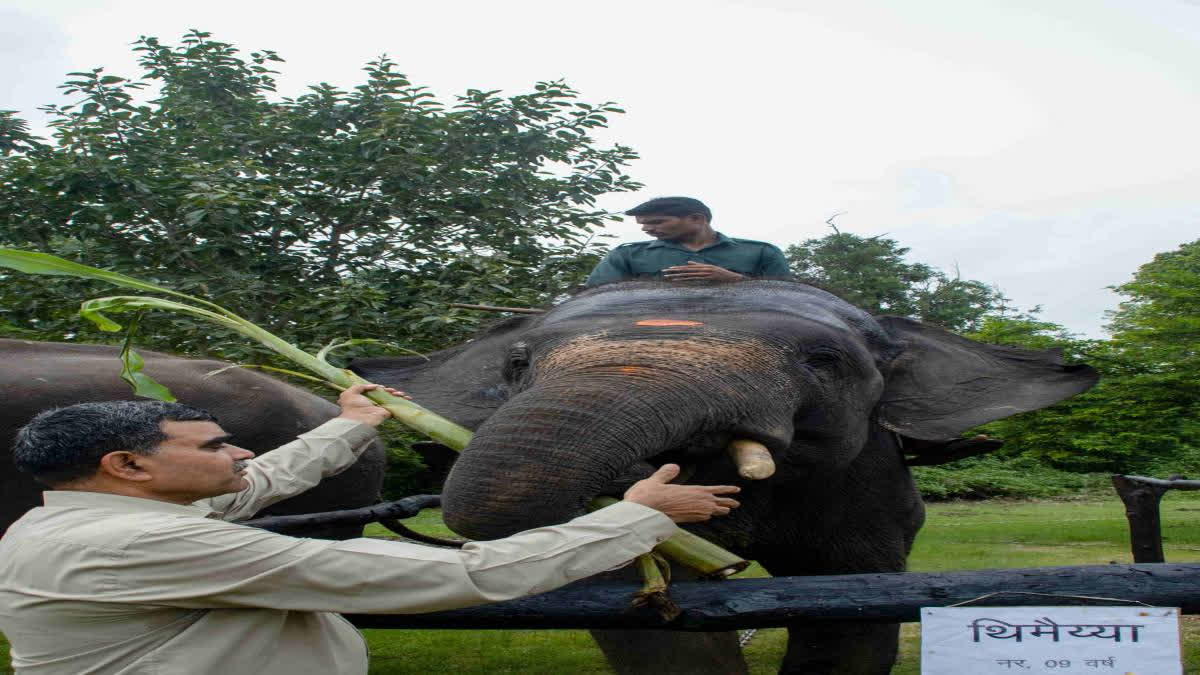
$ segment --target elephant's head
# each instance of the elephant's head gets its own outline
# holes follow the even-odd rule
[[[948,440],[983,422],[1042,407],[1086,389],[1096,378],[1087,366],[1063,366],[1056,355],[983,345],[901,318],[876,319],[825,291],[790,282],[754,281],[701,287],[642,282],[615,284],[585,292],[539,316],[480,341],[472,350],[493,362],[491,375],[473,383],[477,404],[505,393],[452,470],[442,491],[446,524],[468,537],[487,539],[575,517],[597,495],[614,494],[667,461],[682,464],[684,482],[737,483],[759,491],[842,475],[873,449],[871,439],[890,431],[926,441]],[[741,478],[726,448],[732,439],[750,439],[768,448],[777,468],[772,478],[754,482]]]

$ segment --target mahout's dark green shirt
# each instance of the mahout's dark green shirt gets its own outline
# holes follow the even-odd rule
[[[662,280],[662,270],[674,266],[686,265],[690,261],[715,265],[749,277],[785,278],[791,274],[783,252],[774,245],[764,242],[728,237],[718,232],[716,243],[696,251],[690,250],[677,243],[655,240],[623,244],[612,250],[591,273],[585,284],[590,287],[623,280],[644,279]]]

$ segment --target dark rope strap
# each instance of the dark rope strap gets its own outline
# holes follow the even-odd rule
[[[380,519],[379,524],[392,532],[405,538],[437,546],[460,548],[468,541],[462,540],[445,539],[423,534],[410,529],[397,519]]]
[[[289,533],[319,528],[349,526],[364,526],[369,523],[413,517],[425,508],[435,508],[440,506],[440,495],[417,495],[398,500],[355,509],[317,513],[283,516],[269,516],[240,522],[240,524],[280,533]]]

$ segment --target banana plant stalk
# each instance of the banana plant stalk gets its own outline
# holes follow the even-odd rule
[[[333,366],[324,359],[327,349],[315,356],[214,303],[122,274],[80,264],[48,254],[12,249],[0,249],[0,266],[31,274],[69,276],[102,281],[119,286],[169,295],[195,304],[161,298],[141,296],[116,296],[92,299],[82,303],[80,314],[107,332],[121,331],[122,326],[108,317],[104,312],[143,312],[147,310],[162,310],[185,313],[208,320],[257,341],[296,364],[314,373],[340,390],[365,381],[354,373]],[[448,447],[460,452],[466,448],[473,434],[470,430],[445,419],[415,403],[380,390],[367,392],[368,398],[389,410],[398,421]],[[746,567],[748,562],[695,535],[683,531],[656,547],[662,554],[707,576],[725,576]],[[141,359],[127,344],[123,354],[123,371],[138,378],[127,378],[135,387],[135,394],[156,397],[166,390],[141,372]],[[601,508],[615,502],[613,498],[597,498],[588,508]]]
[[[706,578],[723,578],[744,570],[749,566],[749,562],[705,539],[681,529],[676,535],[658,545],[654,550],[664,556],[696,571]],[[618,500],[612,497],[603,496],[594,498],[586,507],[593,511],[615,504]]]
[[[636,564],[644,580],[642,589],[634,594],[633,607],[639,607],[648,606],[656,610],[664,621],[669,622],[677,618],[682,612],[681,608],[671,599],[668,590],[670,567],[667,561],[654,553],[640,555],[636,560]]]

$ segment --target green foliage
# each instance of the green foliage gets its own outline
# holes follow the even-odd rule
[[[15,117],[15,111],[8,111],[0,110],[0,156],[6,156],[15,152],[31,152],[42,148],[42,143],[35,137],[30,134],[27,122]]]
[[[621,110],[611,103],[586,104],[562,81],[538,83],[531,92],[505,97],[494,91],[470,90],[447,103],[407,79],[386,56],[367,64],[365,83],[346,91],[321,83],[295,99],[273,97],[276,54],[268,50],[242,55],[232,46],[193,30],[175,47],[146,36],[134,43],[142,73],[137,80],[108,75],[101,69],[72,73],[62,90],[78,102],[44,107],[53,117],[54,143],[31,138],[23,121],[0,112],[0,245],[36,250],[143,278],[229,306],[266,329],[308,348],[336,336],[385,338],[422,350],[465,338],[482,318],[444,305],[458,301],[514,305],[542,305],[580,282],[603,251],[592,237],[609,215],[594,206],[598,195],[640,187],[623,172],[635,155],[627,146],[600,147],[590,135]],[[73,280],[30,279],[0,276],[0,332],[44,339],[99,338],[82,327],[63,298],[96,296],[96,286]],[[269,361],[258,348],[181,316],[145,322],[142,343],[175,352]]]
[[[788,246],[785,254],[794,275],[839,293],[844,299],[873,314],[913,315],[918,308],[912,296],[915,285],[928,282],[935,270],[921,263],[910,264],[903,260],[909,249],[900,247],[895,240],[878,237],[865,238],[847,233],[836,232],[823,238],[806,240],[800,244]]]
[[[1067,361],[1077,361],[1085,354],[1098,345],[1099,341],[1082,340],[1077,338],[1061,325],[1039,319],[1040,309],[1035,309],[1030,312],[1024,313],[1007,312],[985,316],[975,331],[964,333],[965,337],[987,343],[1005,345],[1037,350],[1061,350]]]
[[[128,79],[93,70],[71,73],[61,89],[76,102],[43,108],[52,116],[53,142],[35,138],[13,113],[0,111],[0,246],[39,251],[144,279],[227,306],[263,328],[310,351],[334,337],[377,338],[424,351],[464,339],[492,316],[446,307],[451,301],[526,306],[543,305],[580,283],[605,250],[593,237],[609,215],[594,206],[598,195],[640,187],[623,172],[635,154],[625,146],[602,147],[589,136],[622,111],[612,103],[585,103],[562,81],[539,83],[528,93],[502,97],[497,91],[470,90],[447,103],[407,79],[386,56],[367,64],[365,82],[347,91],[321,83],[295,99],[274,97],[275,53],[267,50],[247,54],[194,30],[173,46],[145,36],[135,43],[141,77]],[[116,341],[80,321],[73,300],[111,293],[104,285],[70,278],[41,278],[0,272],[0,336],[47,340]],[[165,351],[279,365],[279,358],[254,343],[186,316],[154,314],[142,322],[138,345]],[[387,488],[398,496],[420,490],[420,459],[396,445]]]
[[[1175,475],[1190,479],[1200,478],[1200,444],[1193,442],[1180,445],[1179,449],[1170,455],[1158,456],[1143,464],[1138,473],[1153,477],[1166,478]]]
[[[1157,254],[1153,260],[1140,268],[1133,280],[1113,290],[1127,298],[1111,316],[1109,328],[1113,333],[1110,370],[1128,379],[1140,389],[1155,388],[1184,407],[1179,412],[1193,411],[1200,398],[1200,240],[1180,245],[1178,250]]]
[[[1031,456],[1009,457],[989,455],[965,459],[943,466],[913,467],[912,472],[922,496],[927,500],[1007,498],[1039,498],[1074,494],[1084,490],[1111,489],[1107,474],[1085,474],[1063,471],[1046,466]]]
[[[978,280],[964,280],[956,276],[952,278],[937,270],[932,278],[916,289],[915,296],[917,307],[916,315],[920,320],[953,331],[971,330],[991,312],[1002,310],[1004,299],[998,290]]]
[[[950,277],[941,271],[921,263],[908,263],[904,259],[909,250],[891,239],[880,237],[866,238],[836,231],[822,238],[806,240],[800,244],[789,246],[785,252],[792,270],[797,277],[833,291],[848,301],[875,315],[886,314],[912,317],[952,330],[965,330],[975,327],[985,314],[997,308],[1003,299],[997,290],[981,282]]]
[[[425,465],[420,455],[411,449],[412,443],[428,440],[422,436],[395,424],[384,424],[379,428],[381,439],[388,448],[389,462],[382,490],[383,499],[388,501],[419,494],[437,494],[441,492],[441,486],[429,480]]]
[[[1112,339],[1092,354],[1105,379],[1093,394],[1094,406],[1077,427],[1089,452],[1106,454],[1127,453],[1132,470],[1142,470],[1153,464],[1177,458],[1193,457],[1200,446],[1200,240],[1181,245],[1177,250],[1158,254],[1152,261],[1141,266],[1132,281],[1113,289],[1126,298],[1111,316]]]

